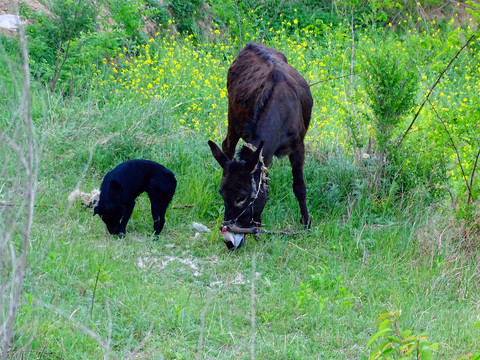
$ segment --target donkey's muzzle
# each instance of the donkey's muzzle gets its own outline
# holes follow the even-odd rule
[[[226,230],[226,228],[222,228],[222,233],[223,239],[228,249],[231,251],[235,250],[239,248],[244,245],[245,241],[245,234],[243,234],[233,233]]]

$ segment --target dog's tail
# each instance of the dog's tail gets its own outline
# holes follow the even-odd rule
[[[81,197],[83,193],[78,189],[75,189],[75,190],[71,192],[67,199],[70,203],[72,203],[76,201],[77,199]]]
[[[75,189],[75,190],[71,192],[67,199],[70,203],[71,203],[75,202],[78,198],[82,200],[82,206],[87,207],[95,207],[97,204],[99,200],[100,192],[98,189],[94,189],[91,193],[85,193],[79,190],[80,189]]]

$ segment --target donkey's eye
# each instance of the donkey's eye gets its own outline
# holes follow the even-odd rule
[[[247,197],[240,197],[238,198],[237,198],[235,202],[237,204],[235,205],[239,207],[241,206],[247,201]]]

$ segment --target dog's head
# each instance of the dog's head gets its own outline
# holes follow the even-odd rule
[[[114,204],[104,204],[100,201],[94,209],[93,216],[98,215],[106,225],[107,229],[111,235],[122,235],[121,229],[122,209],[120,205]]]
[[[101,187],[100,196],[97,204],[94,208],[93,216],[98,215],[106,225],[108,232],[113,235],[124,235],[124,231],[121,226],[121,222],[124,212],[123,206],[119,199],[118,194],[122,193],[122,187],[120,183],[114,179],[108,180],[108,173]]]

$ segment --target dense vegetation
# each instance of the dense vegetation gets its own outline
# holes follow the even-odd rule
[[[435,0],[399,3],[387,0],[353,1],[186,1],[126,0],[122,1],[52,0],[46,14],[33,13],[24,4],[19,13],[30,21],[26,28],[30,85],[23,70],[22,40],[2,36],[0,64],[0,215],[0,301],[2,354],[5,359],[93,359],[100,358],[181,359],[201,358],[334,359],[480,359],[480,208],[479,199],[480,39],[478,2],[451,4]],[[217,229],[223,218],[223,203],[217,192],[221,173],[207,146],[207,139],[221,141],[226,133],[226,71],[240,49],[249,41],[261,41],[283,52],[310,84],[315,103],[307,140],[306,177],[309,209],[314,218],[311,232],[299,235],[267,234],[258,243],[251,238],[240,251],[228,252]],[[86,192],[99,187],[102,177],[119,162],[136,157],[158,161],[175,173],[179,184],[161,237],[153,238],[148,199],[144,195],[138,201],[124,239],[110,237],[100,219],[78,203],[69,203],[66,198],[76,187]],[[291,171],[287,159],[274,159],[270,173],[271,189],[263,220],[269,230],[300,229],[298,206],[291,190]],[[191,227],[195,221],[207,225],[212,231],[199,233]],[[25,274],[20,266],[23,253],[26,257]],[[15,330],[10,340],[9,325]]]

